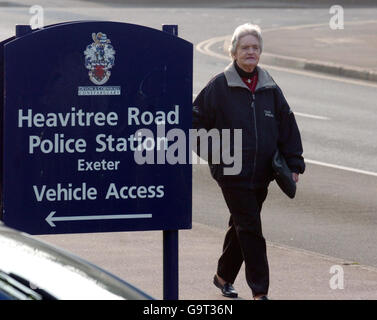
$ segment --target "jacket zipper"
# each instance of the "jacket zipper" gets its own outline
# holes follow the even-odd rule
[[[251,106],[253,110],[254,118],[255,140],[256,139],[255,151],[254,160],[252,178],[252,182],[254,179],[256,168],[256,164],[258,149],[258,138],[257,123],[256,118],[255,101],[255,95],[253,92],[252,97],[252,101]]]

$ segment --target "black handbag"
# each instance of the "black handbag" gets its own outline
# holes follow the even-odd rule
[[[292,177],[292,173],[287,164],[285,159],[278,149],[273,156],[272,165],[274,172],[274,176],[277,183],[282,191],[289,197],[293,199],[296,193],[296,183]]]

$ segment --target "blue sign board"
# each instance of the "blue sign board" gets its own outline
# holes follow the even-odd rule
[[[6,225],[33,234],[157,230],[174,230],[191,228],[192,173],[191,169],[188,132],[191,126],[193,44],[168,33],[138,25],[110,22],[73,22],[54,25],[30,32],[5,42],[0,47],[2,58],[4,85],[3,118],[3,220]]]

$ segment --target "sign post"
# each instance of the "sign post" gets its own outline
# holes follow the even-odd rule
[[[179,38],[177,26],[165,25],[162,31],[126,23],[92,21],[88,22],[71,22],[52,25],[39,30],[18,26],[16,37],[0,43],[1,70],[4,81],[4,98],[2,102],[3,130],[3,168],[2,194],[3,202],[2,219],[6,225],[33,234],[163,230],[164,236],[164,299],[178,299],[178,230],[192,228],[191,204],[192,194],[192,176],[189,145],[189,130],[191,126],[193,48],[191,43]]]
[[[163,300],[177,300],[179,295],[179,256],[178,242],[179,244],[178,235],[178,230],[164,230],[163,233]],[[171,34],[178,37],[178,25],[163,25],[163,31]]]

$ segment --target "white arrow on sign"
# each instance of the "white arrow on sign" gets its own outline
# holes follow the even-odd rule
[[[152,214],[135,214],[113,215],[103,215],[81,216],[72,216],[60,217],[56,217],[53,215],[57,212],[56,211],[52,211],[46,218],[47,223],[52,227],[56,226],[54,222],[57,221],[76,221],[97,220],[122,219],[131,219],[148,218],[152,218]]]

